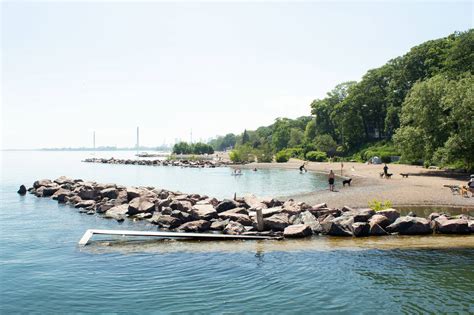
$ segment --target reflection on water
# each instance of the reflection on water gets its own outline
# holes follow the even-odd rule
[[[422,236],[388,236],[357,238],[349,237],[337,237],[317,236],[303,239],[246,241],[242,240],[211,241],[193,240],[153,240],[141,238],[126,237],[94,236],[94,240],[84,247],[78,247],[80,251],[97,254],[114,252],[123,253],[145,252],[150,253],[195,252],[253,252],[259,255],[269,252],[278,252],[285,251],[289,252],[302,251],[325,251],[342,250],[359,251],[373,249],[387,250],[398,249],[435,249],[458,248],[474,249],[474,235],[426,235]]]

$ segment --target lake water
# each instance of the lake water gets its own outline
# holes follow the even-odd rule
[[[205,242],[155,241],[113,241],[99,237],[89,246],[81,248],[76,245],[85,230],[91,228],[131,228],[148,230],[157,228],[146,224],[118,223],[93,216],[79,214],[77,210],[48,199],[27,195],[22,197],[15,193],[20,184],[31,185],[37,178],[53,178],[64,175],[103,182],[114,182],[129,185],[148,185],[221,197],[249,192],[259,195],[287,195],[292,193],[322,189],[325,184],[324,178],[309,174],[302,175],[292,171],[260,171],[233,178],[228,169],[187,169],[159,167],[106,165],[80,163],[80,159],[91,156],[86,152],[2,152],[2,170],[0,190],[0,313],[114,313],[118,312],[133,313],[350,313],[474,313],[474,236],[453,236],[399,237],[352,239],[317,237],[310,239],[289,241]],[[114,157],[123,157],[130,152],[114,152]]]

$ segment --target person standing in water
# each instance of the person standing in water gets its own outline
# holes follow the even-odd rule
[[[307,172],[306,167],[305,169],[305,164],[307,163],[305,163],[299,167],[300,173]]]
[[[335,175],[333,171],[334,170],[330,170],[328,177],[329,189],[330,191],[334,191],[334,187]]]

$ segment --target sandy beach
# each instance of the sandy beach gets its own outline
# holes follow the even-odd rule
[[[338,177],[336,181],[336,191],[332,193],[329,189],[291,196],[294,200],[315,204],[325,202],[331,207],[341,207],[345,205],[356,207],[367,207],[370,200],[391,200],[393,207],[408,206],[442,206],[465,207],[470,208],[474,207],[474,197],[466,198],[457,194],[453,195],[450,189],[442,185],[466,185],[469,178],[468,174],[461,175],[451,174],[441,170],[426,169],[420,166],[396,164],[389,164],[389,173],[393,174],[391,179],[380,178],[380,174],[383,170],[383,165],[369,165],[361,163],[345,162],[342,171],[342,176],[346,178],[353,178],[351,186],[342,187],[341,168],[341,162],[307,162],[306,167],[309,172],[315,172],[327,174],[332,168]],[[242,166],[239,168],[278,168],[293,169],[298,172],[298,168],[304,161],[293,159],[286,163],[253,163]],[[409,173],[409,178],[402,178],[401,173]]]

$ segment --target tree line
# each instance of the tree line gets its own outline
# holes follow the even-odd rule
[[[176,154],[195,154],[199,155],[206,154],[212,154],[214,153],[214,149],[211,145],[200,142],[195,143],[179,142],[180,143],[176,143],[173,147],[173,153]]]
[[[318,155],[317,159],[324,159],[324,155],[334,157],[370,158],[370,153],[381,153],[387,155],[401,155],[401,162],[445,165],[454,164],[473,170],[474,166],[474,29],[463,32],[457,32],[443,38],[428,41],[413,48],[404,55],[388,61],[385,65],[368,71],[359,82],[352,81],[339,84],[323,98],[314,100],[310,105],[312,115],[295,119],[279,118],[270,126],[261,127],[254,131],[246,130],[240,135],[229,134],[212,140],[209,144],[216,150],[233,149],[232,154],[236,161],[254,160],[267,161],[273,158],[284,160],[291,156],[306,158]]]

